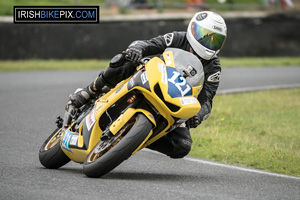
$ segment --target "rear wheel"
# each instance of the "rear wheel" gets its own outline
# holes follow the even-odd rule
[[[131,120],[114,136],[108,140],[103,141],[99,141],[92,150],[87,157],[83,165],[83,170],[86,175],[90,177],[99,177],[104,175],[112,170],[129,157],[142,143],[146,138],[151,131],[152,125],[150,121],[142,114],[139,114]]]
[[[40,149],[39,152],[39,159],[42,165],[47,168],[52,169],[56,169],[68,163],[70,160],[65,154],[61,148],[60,146],[61,134],[61,128],[57,128],[47,139],[43,144]]]

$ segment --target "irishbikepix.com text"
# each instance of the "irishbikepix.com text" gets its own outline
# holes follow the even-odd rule
[[[99,23],[99,6],[14,6],[14,23]]]

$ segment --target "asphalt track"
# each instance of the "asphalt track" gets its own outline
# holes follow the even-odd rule
[[[77,87],[86,86],[96,77],[97,71],[51,71],[47,72],[0,72],[0,136],[0,200],[37,199],[49,200],[58,199],[162,199],[168,200],[179,199],[268,199],[300,199],[300,177],[290,176],[235,166],[189,157],[182,159],[171,159],[164,155],[147,150],[141,151],[123,163],[110,173],[99,179],[87,178],[82,172],[82,165],[71,162],[58,170],[50,170],[42,167],[38,159],[38,150],[43,142],[54,128],[54,121],[57,115],[63,115],[63,110],[69,94],[73,92]],[[250,91],[258,89],[266,89],[300,87],[300,67],[280,67],[278,68],[229,68],[223,70],[219,93]]]

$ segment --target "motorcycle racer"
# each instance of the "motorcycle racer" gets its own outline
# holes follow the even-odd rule
[[[177,48],[190,52],[197,56],[201,62],[203,66],[205,77],[203,88],[198,97],[202,109],[193,117],[189,119],[186,123],[172,131],[155,142],[148,146],[148,148],[161,152],[173,158],[181,158],[185,156],[190,152],[192,144],[192,139],[190,135],[189,128],[196,128],[203,121],[207,119],[211,112],[213,100],[219,85],[221,70],[220,59],[216,56],[221,49],[226,39],[227,33],[227,28],[224,20],[219,14],[208,11],[195,13],[189,24],[186,32],[176,32],[176,31],[147,40],[138,40],[131,43],[125,52],[132,58],[130,62],[124,58],[119,54],[112,58],[110,62],[109,67],[102,71],[94,81],[84,89],[80,89],[71,94],[67,106],[72,105],[78,108],[85,104],[102,92],[103,87],[107,86],[111,88],[123,80],[129,77],[135,72],[137,64],[143,57],[162,54],[166,48],[170,47]]]

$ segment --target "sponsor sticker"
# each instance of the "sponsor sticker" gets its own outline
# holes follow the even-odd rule
[[[96,115],[100,114],[101,110],[102,104],[100,104],[98,103],[96,108],[95,109],[95,113]]]
[[[89,132],[90,130],[96,121],[95,114],[95,109],[93,109],[88,115],[86,118],[86,125]]]
[[[168,53],[166,53],[166,58],[169,60],[171,60],[171,55]]]
[[[129,86],[132,87],[133,87],[134,83],[134,81],[132,77],[129,81]]]
[[[78,139],[79,136],[77,135],[73,135],[70,142],[70,145],[76,146]]]
[[[154,115],[149,114],[148,116],[155,122],[156,122],[154,117],[152,116]]]
[[[166,65],[172,65],[172,59],[170,54],[168,53],[166,53]]]
[[[67,150],[71,152],[70,147],[69,149],[69,145],[73,135],[70,130],[67,130],[64,135],[62,141],[62,147]]]
[[[183,106],[186,105],[193,104],[197,103],[197,100],[194,98],[181,98],[180,101]]]
[[[166,66],[162,63],[158,63],[158,69],[161,73],[161,82],[165,84],[167,84],[168,81],[167,76]]]
[[[172,61],[171,60],[167,60],[166,63],[168,66],[171,65],[172,65]]]
[[[196,18],[196,20],[200,21],[206,18],[207,17],[207,13],[200,13]]]
[[[220,32],[222,32],[223,29],[220,27],[214,25],[213,27],[212,25],[212,28],[219,31]]]
[[[146,72],[144,72],[141,74],[141,78],[142,84],[145,84],[148,80],[148,78]]]

